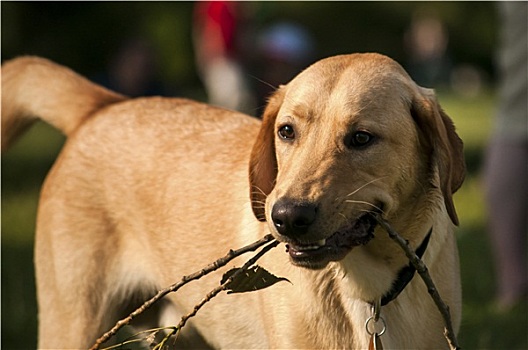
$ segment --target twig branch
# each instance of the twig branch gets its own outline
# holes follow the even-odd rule
[[[403,249],[407,257],[419,274],[426,285],[431,296],[442,316],[445,324],[444,331],[444,335],[449,345],[451,350],[459,350],[460,348],[458,344],[454,330],[452,325],[450,313],[448,305],[446,305],[440,296],[430,275],[426,266],[420,258],[415,253],[408,243],[408,241],[403,238],[382,218],[378,215],[374,215],[379,224],[386,230],[390,237],[392,239]]]
[[[262,250],[253,257],[246,262],[241,268],[237,270],[228,278],[220,285],[212,290],[194,307],[192,311],[182,317],[178,325],[174,327],[168,335],[167,335],[162,343],[182,329],[190,318],[194,317],[201,308],[208,302],[215,297],[221,292],[229,288],[229,284],[230,284],[236,279],[238,275],[245,272],[259,259],[270,250],[278,245],[280,243],[275,240],[269,244],[265,246]]]
[[[224,266],[235,258],[247,252],[254,251],[263,245],[273,240],[272,234],[269,234],[261,239],[237,250],[231,250],[223,257],[210,264],[201,270],[189,275],[185,276],[178,282],[160,291],[154,296],[125,318],[117,322],[116,325],[97,340],[90,350],[96,350],[113,336],[124,326],[129,324],[133,319],[141,314],[151,307],[155,303],[166,295],[172,292],[175,292],[183,286],[191,281],[196,280]]]
[[[119,331],[119,329],[128,324],[136,317],[147,310],[156,302],[169,293],[175,292],[183,286],[191,281],[196,280],[224,266],[230,261],[239,256],[245,253],[256,250],[260,247],[271,241],[273,241],[266,246],[258,253],[244,264],[243,267],[237,270],[219,286],[210,291],[193,309],[191,312],[181,318],[180,322],[177,326],[168,328],[172,330],[170,331],[159,345],[163,345],[170,337],[174,335],[182,329],[190,318],[194,317],[203,306],[221,292],[227,289],[229,284],[239,275],[243,273],[268,251],[277,246],[279,242],[274,240],[271,235],[267,235],[261,239],[237,250],[230,250],[228,254],[205,267],[201,270],[189,275],[185,276],[178,282],[162,290],[125,318],[117,322],[115,326],[109,331],[99,338],[89,350],[97,350],[101,344],[107,341]],[[451,350],[460,350],[452,324],[449,308],[442,300],[435,286],[426,266],[409,245],[407,240],[403,238],[382,218],[378,215],[374,215],[375,219],[387,232],[390,238],[394,240],[404,251],[407,257],[419,274],[426,285],[431,296],[442,316],[445,324],[444,331],[444,335]]]

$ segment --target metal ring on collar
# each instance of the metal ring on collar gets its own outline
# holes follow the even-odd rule
[[[365,323],[365,327],[368,334],[371,335],[377,334],[379,336],[383,335],[385,333],[386,329],[386,323],[383,317],[378,317],[378,319],[376,322],[375,317],[376,316],[372,316],[368,318]],[[374,323],[374,327],[375,329],[375,324],[379,322],[380,320],[382,324],[382,328],[380,332],[375,332],[377,331],[372,332],[370,331],[369,327],[373,321]]]

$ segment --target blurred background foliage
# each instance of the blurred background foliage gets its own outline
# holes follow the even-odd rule
[[[159,61],[159,77],[165,84],[182,87],[182,94],[192,94],[200,83],[196,73],[192,38],[193,2],[2,2],[2,60],[23,54],[37,54],[64,64],[89,77],[94,77],[107,67],[117,48],[130,38],[140,37],[150,42],[153,50]],[[372,51],[386,54],[404,64],[407,56],[403,38],[413,16],[421,11],[434,14],[444,22],[449,35],[449,53],[457,64],[471,64],[489,77],[493,76],[494,69],[493,56],[497,25],[494,5],[490,2],[324,2],[270,2],[245,2],[245,11],[251,22],[244,29],[249,41],[254,41],[260,31],[270,24],[282,21],[291,21],[303,26],[311,33],[316,44],[316,58],[344,53]]]
[[[498,22],[495,2],[315,2],[243,2],[248,20],[245,27],[247,61],[246,74],[253,85],[261,84],[269,62],[259,60],[259,52],[256,47],[260,33],[271,24],[286,21],[300,25],[311,34],[315,49],[312,60],[336,54],[373,51],[391,56],[407,68],[410,54],[405,39],[414,18],[421,14],[433,15],[443,23],[448,40],[445,56],[449,58],[449,68],[443,77],[428,86],[437,89],[440,102],[454,121],[464,142],[469,173],[464,185],[455,197],[461,223],[458,235],[464,293],[464,317],[459,339],[464,349],[527,349],[527,303],[507,312],[499,312],[494,305],[495,278],[486,226],[486,216],[482,192],[481,177],[484,150],[492,129],[496,98],[495,85],[497,79],[495,67]],[[65,65],[96,81],[103,81],[119,48],[130,39],[140,38],[147,42],[156,63],[154,73],[161,94],[208,100],[197,70],[193,38],[193,2],[3,2],[1,6],[2,61],[24,54],[40,55]],[[2,158],[2,349],[30,349],[35,347],[37,316],[32,258],[35,219],[39,188],[64,140],[58,132],[39,122]],[[259,112],[254,108],[249,112],[255,115]]]

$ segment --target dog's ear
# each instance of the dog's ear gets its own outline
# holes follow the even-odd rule
[[[283,89],[279,89],[270,98],[264,112],[261,127],[253,146],[250,158],[249,167],[250,196],[252,209],[256,217],[259,221],[266,221],[265,214],[265,203],[267,196],[272,190],[275,184],[277,173],[277,162],[275,152],[275,121],[279,110],[283,100],[284,93]]]
[[[443,195],[447,211],[453,223],[457,226],[459,223],[452,196],[460,187],[464,180],[466,170],[463,151],[463,143],[457,134],[453,123],[449,116],[443,111],[439,104],[433,91],[429,89],[420,88],[420,92],[416,93],[412,103],[411,114],[421,130],[430,153],[431,176],[433,176],[435,168],[437,169],[439,176],[441,191]]]

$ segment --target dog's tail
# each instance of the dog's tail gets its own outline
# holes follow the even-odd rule
[[[1,72],[1,95],[1,148],[4,152],[27,127],[38,118],[42,119],[67,135],[71,133],[87,118],[93,113],[104,106],[126,99],[126,97],[106,89],[89,81],[69,69],[42,58],[28,56],[14,59],[3,64]]]

